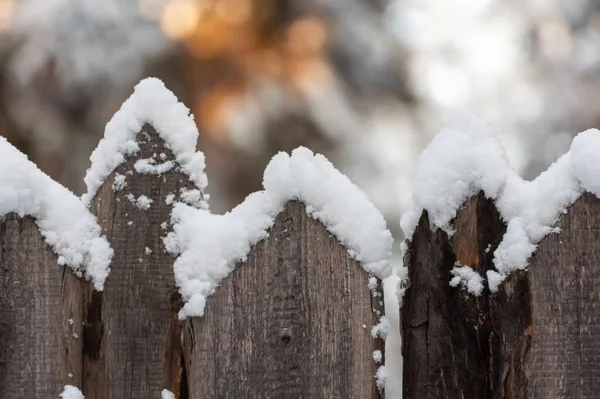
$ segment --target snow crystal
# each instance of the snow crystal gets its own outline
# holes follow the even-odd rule
[[[167,155],[164,153],[160,153],[159,156],[160,159],[164,161],[167,159]]]
[[[276,217],[290,200],[300,200],[312,209],[311,216],[324,224],[353,255],[370,274],[383,279],[392,273],[390,264],[392,237],[381,214],[362,192],[343,175],[322,155],[314,155],[310,150],[301,147],[293,151],[291,156],[285,153],[275,155],[265,170],[263,186],[264,190],[249,195],[244,202],[225,215],[214,215],[204,209],[197,209],[181,203],[175,204],[172,214],[173,230],[164,240],[167,251],[174,255],[179,255],[174,264],[175,279],[185,304],[180,313],[180,318],[203,315],[206,297],[212,294],[219,282],[231,273],[237,262],[244,261],[252,246],[267,237]]]
[[[113,191],[117,191],[121,190],[127,185],[126,180],[126,176],[118,173],[116,173],[114,179],[114,181],[112,187]]]
[[[64,388],[63,392],[58,395],[63,399],[84,399],[84,395],[82,393],[78,388],[71,385],[65,385]]]
[[[152,252],[152,251],[149,247],[145,247],[145,253],[146,255],[150,255]]]
[[[166,223],[168,222],[162,222],[160,226],[163,230],[167,229],[168,224]]]
[[[380,364],[383,358],[382,353],[380,350],[379,350],[375,350],[373,353],[373,359],[376,363]]]
[[[413,196],[400,224],[409,242],[423,211],[428,212],[432,228],[440,228],[449,234],[453,233],[451,223],[457,212],[470,197],[481,191],[489,198],[494,199],[501,216],[507,224],[507,230],[502,241],[494,253],[494,264],[497,271],[488,272],[490,291],[495,292],[509,273],[525,268],[538,243],[548,234],[558,232],[554,225],[562,214],[586,191],[600,196],[600,132],[595,129],[588,130],[574,137],[570,150],[533,181],[524,181],[509,167],[504,150],[496,136],[474,118],[461,116],[435,138],[420,158],[416,174]],[[463,268],[455,272],[452,284],[465,283],[470,292],[481,292],[480,281]]]
[[[145,195],[141,195],[137,198],[132,194],[131,193],[126,195],[126,198],[134,205],[139,209],[144,210],[148,210],[153,202],[154,201]]]
[[[82,200],[89,205],[99,188],[110,174],[121,164],[125,161],[125,156],[136,153],[140,149],[135,142],[135,137],[146,123],[152,125],[174,155],[182,170],[199,190],[203,191],[207,184],[207,179],[204,172],[205,160],[202,152],[194,152],[198,135],[198,131],[193,118],[189,113],[189,109],[179,102],[173,93],[167,89],[159,79],[153,78],[148,78],[141,81],[135,88],[134,92],[124,103],[120,109],[106,126],[104,137],[90,157],[91,165],[84,179],[87,187],[87,193],[82,196]],[[137,166],[143,170],[150,167],[157,168],[148,161]],[[165,168],[166,161],[160,167]]]
[[[389,321],[386,316],[381,316],[378,324],[372,327],[371,334],[373,338],[380,338],[385,341],[387,338],[388,333],[390,329],[391,325]]]
[[[0,217],[15,212],[21,217],[28,215],[35,219],[41,234],[57,255],[59,264],[69,266],[77,273],[81,271],[91,280],[96,290],[101,290],[108,275],[113,252],[107,240],[100,236],[101,230],[95,218],[81,201],[74,194],[42,172],[21,153],[0,136],[0,209]]]
[[[168,194],[165,199],[165,203],[168,205],[171,205],[173,203],[175,195],[171,193],[172,194]]]
[[[167,172],[171,170],[175,165],[172,161],[168,161],[161,163],[157,164],[154,158],[149,158],[145,159],[138,159],[134,165],[135,170],[139,173],[146,174],[151,174],[160,175]]]
[[[166,389],[162,389],[164,390],[161,393],[161,399],[175,399],[175,394],[170,391]]]
[[[385,388],[386,381],[388,376],[388,372],[385,366],[381,365],[377,370],[376,375],[376,384],[377,388],[381,391]]]
[[[458,266],[460,267],[455,267],[451,270],[451,274],[455,277],[451,278],[450,285],[455,288],[460,283],[461,285],[466,287],[471,294],[478,296],[482,293],[484,287],[483,282],[484,281],[480,274],[475,271],[469,266]]]

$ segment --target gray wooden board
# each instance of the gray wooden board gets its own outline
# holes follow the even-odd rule
[[[383,341],[371,337],[371,326],[379,321],[372,309],[383,312],[383,297],[380,283],[378,297],[374,298],[368,288],[368,275],[356,261],[352,260],[343,246],[322,225],[307,214],[303,204],[295,201],[288,203],[283,211],[278,215],[268,238],[255,246],[244,263],[238,264],[236,270],[220,284],[214,295],[208,298],[204,317],[187,320],[184,326],[184,345],[190,398],[380,398],[374,376],[378,367],[372,359],[373,350],[383,350]]]
[[[29,217],[21,218],[15,214],[10,214],[0,219],[0,399],[57,398],[66,384],[81,386],[82,311],[81,306],[81,282],[70,269],[58,265],[57,257],[43,239],[34,220]]]
[[[87,399],[121,399],[125,398],[158,399],[165,388],[178,395],[182,376],[181,341],[181,325],[176,316],[181,303],[174,283],[173,267],[174,260],[164,249],[163,238],[169,230],[161,228],[161,224],[170,220],[172,206],[165,201],[168,194],[174,194],[176,201],[182,187],[193,188],[186,175],[176,169],[159,175],[137,173],[134,167],[136,161],[157,155],[156,162],[174,161],[174,156],[150,125],[145,125],[136,138],[141,150],[118,167],[105,182],[94,199],[91,207],[115,253],[103,294],[93,294],[90,288],[86,290],[86,317],[87,329],[84,365],[84,393]],[[144,194],[153,201],[148,210],[139,209],[125,197],[131,193],[136,199]],[[115,172],[126,176],[126,185],[121,191],[113,191]],[[164,152],[168,157],[163,161],[157,156]],[[152,253],[145,253],[148,247]]]

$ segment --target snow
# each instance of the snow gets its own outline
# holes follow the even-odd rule
[[[388,376],[388,372],[385,366],[381,365],[377,370],[376,375],[376,385],[380,392],[381,391],[385,388],[386,381]]]
[[[382,362],[383,358],[382,352],[379,350],[375,350],[373,353],[373,360],[378,364]]]
[[[157,164],[154,158],[150,158],[146,159],[139,159],[134,165],[135,170],[139,173],[146,174],[151,174],[160,175],[167,172],[171,170],[176,165],[171,161],[166,161],[162,163]]]
[[[507,161],[504,149],[495,135],[482,123],[471,117],[461,116],[455,120],[435,138],[420,158],[416,173],[413,197],[400,223],[409,242],[423,211],[428,211],[432,228],[440,228],[449,234],[453,233],[451,223],[460,207],[472,196],[482,190],[486,197],[494,199],[500,215],[507,224],[507,230],[500,244],[494,252],[494,264],[496,271],[487,272],[488,284],[492,292],[496,292],[502,281],[512,272],[525,269],[538,244],[546,235],[559,232],[554,226],[562,214],[586,191],[600,197],[600,132],[593,128],[577,135],[573,140],[570,150],[533,181],[525,181],[513,171]],[[472,294],[481,294],[483,278],[476,276],[463,267],[454,269],[451,284],[466,286]]]
[[[573,172],[581,184],[584,190],[593,194],[600,198],[600,153],[597,152],[600,147],[600,135],[596,129],[590,129],[580,134],[574,138],[570,149],[571,155]]]
[[[63,399],[84,399],[84,395],[82,393],[78,388],[71,385],[65,385],[64,388],[63,392],[58,395]]]
[[[499,287],[506,277],[506,275],[503,275],[493,270],[487,270],[486,274],[488,281],[489,288],[491,292],[497,292]]]
[[[396,298],[398,301],[399,305],[402,305],[404,295],[406,291],[410,285],[410,280],[408,274],[408,268],[403,266],[403,265],[396,269],[396,273],[399,279],[398,280],[396,288]]]
[[[146,78],[136,85],[134,92],[123,104],[120,109],[106,126],[104,137],[90,157],[91,165],[84,179],[88,191],[81,197],[85,204],[89,204],[104,181],[117,167],[125,161],[125,157],[139,152],[139,148],[135,141],[136,136],[146,123],[152,125],[174,155],[182,170],[201,192],[207,186],[207,179],[204,172],[205,160],[203,152],[194,152],[198,136],[198,130],[188,108],[178,101],[174,94],[166,88],[160,79]],[[173,167],[171,160],[157,165],[153,158],[136,161],[135,168],[140,173],[161,173]]]
[[[306,148],[300,147],[292,152],[291,156],[285,153],[275,155],[265,170],[263,184],[264,190],[249,195],[244,202],[225,215],[214,215],[204,209],[197,209],[178,202],[174,206],[172,216],[173,230],[164,240],[167,251],[174,255],[179,255],[174,264],[175,279],[185,304],[179,315],[181,319],[203,315],[206,298],[213,293],[219,282],[232,272],[237,262],[244,261],[252,246],[267,237],[276,217],[290,200],[298,200],[304,203],[310,215],[321,222],[341,242],[368,273],[379,278],[384,278],[391,274],[390,259],[391,255],[392,237],[381,214],[363,193],[343,175],[322,155],[316,155]]]
[[[465,201],[482,190],[488,198],[496,198],[502,189],[509,172],[508,160],[505,151],[496,134],[477,118],[461,113],[455,117],[444,130],[435,137],[418,159],[411,199],[406,208],[400,223],[406,237],[411,238],[424,210],[428,212],[431,226],[442,229],[450,235],[452,234],[451,221]]]
[[[453,288],[460,284],[468,289],[469,293],[477,296],[481,294],[484,288],[483,283],[484,279],[478,273],[468,266],[460,266],[454,267],[451,271],[451,275],[455,277],[451,278],[450,284]]]
[[[372,327],[371,334],[373,338],[380,338],[385,341],[387,338],[388,333],[391,327],[390,323],[386,316],[381,316],[378,324]]]
[[[148,210],[153,202],[154,201],[145,195],[140,195],[140,196],[136,198],[133,194],[130,193],[126,195],[126,197],[131,203],[139,209],[142,210]]]
[[[195,190],[190,190],[184,187],[180,190],[181,192],[180,197],[181,201],[189,205],[193,206],[197,208],[202,208],[207,209],[206,203],[202,194],[200,190],[194,189]]]
[[[112,187],[113,191],[119,191],[123,189],[127,184],[126,180],[126,176],[118,173],[116,173],[114,179],[114,181]]]
[[[163,389],[162,393],[161,391],[161,399],[176,399],[174,393],[166,389]]]
[[[83,273],[93,284],[95,289],[101,291],[108,274],[113,252],[107,240],[101,236],[101,230],[95,218],[78,197],[43,173],[31,162],[5,139],[0,136],[0,217],[14,212],[21,216],[29,215],[35,219],[41,234],[57,255],[59,264],[68,266],[78,274]]]

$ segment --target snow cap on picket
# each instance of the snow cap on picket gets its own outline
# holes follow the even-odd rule
[[[151,125],[175,156],[182,172],[184,172],[200,191],[204,190],[208,183],[204,172],[205,160],[203,152],[195,152],[198,131],[192,115],[187,107],[178,101],[175,95],[164,86],[163,82],[155,78],[146,78],[137,84],[132,95],[127,99],[106,126],[104,137],[90,157],[91,165],[84,179],[88,191],[81,197],[88,206],[105,179],[124,161],[126,156],[137,153],[139,149],[136,138],[145,124]],[[157,165],[141,161],[135,168],[139,173],[164,173],[175,165],[170,161]]]
[[[180,313],[181,318],[203,315],[206,298],[213,293],[219,282],[231,273],[237,262],[245,260],[253,245],[267,237],[276,217],[290,200],[297,200],[304,203],[309,214],[324,225],[347,248],[349,253],[369,274],[382,278],[389,276],[391,272],[390,260],[391,256],[392,237],[381,214],[361,190],[342,174],[322,155],[316,155],[308,149],[301,147],[292,152],[291,156],[282,152],[274,156],[264,172],[263,190],[252,194],[242,203],[225,215],[215,215],[205,210],[197,209],[181,204],[176,204],[172,214],[173,230],[164,240],[167,250],[178,257],[174,265],[175,280],[186,303]]]
[[[113,252],[107,240],[100,236],[101,230],[95,218],[77,196],[42,172],[19,151],[0,136],[0,217],[14,212],[22,217],[26,215],[34,218],[42,236],[58,256],[58,263],[70,267],[77,273],[84,273],[86,277],[92,281],[96,290],[101,290],[108,275]]]
[[[517,175],[508,163],[504,148],[495,134],[476,118],[460,114],[449,125],[437,135],[419,158],[411,200],[401,220],[401,226],[406,236],[407,242],[411,240],[422,213],[428,211],[431,228],[444,230],[449,236],[453,234],[452,222],[457,213],[469,198],[482,191],[486,197],[493,199],[502,218],[507,224],[507,230],[494,254],[495,270],[487,272],[490,291],[495,292],[506,277],[511,273],[525,268],[538,243],[547,235],[558,230],[554,227],[560,216],[586,191],[600,197],[600,132],[593,128],[574,137],[570,150],[533,181],[525,181]],[[453,270],[452,286],[463,285],[476,295],[482,293],[484,280],[467,268],[461,267]]]

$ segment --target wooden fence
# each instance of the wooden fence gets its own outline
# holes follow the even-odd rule
[[[0,219],[0,399],[35,398],[57,398],[67,384],[79,388],[87,399],[156,398],[209,398],[306,397],[380,398],[384,394],[375,377],[384,359],[384,341],[371,332],[384,313],[381,280],[374,280],[322,224],[308,215],[303,203],[291,200],[276,218],[268,237],[253,247],[246,260],[222,283],[208,301],[203,317],[179,320],[178,313],[183,304],[173,277],[174,258],[165,251],[164,241],[174,201],[164,201],[168,195],[193,186],[177,167],[161,175],[136,173],[135,161],[150,158],[158,151],[167,155],[164,161],[177,161],[153,127],[147,123],[136,137],[140,150],[116,168],[99,189],[90,206],[114,252],[110,273],[102,292],[95,291],[91,283],[75,276],[69,268],[57,265],[57,258],[40,233],[35,219],[11,213]],[[127,196],[147,196],[152,202],[150,209],[140,209]],[[127,176],[127,190],[114,190],[115,176]],[[381,359],[373,360],[373,352],[381,351]]]
[[[159,149],[165,161],[178,162],[153,126],[146,123],[136,136],[139,149],[109,175],[89,205],[114,252],[110,274],[101,292],[62,265],[41,234],[34,217],[10,213],[0,218],[0,399],[57,398],[67,384],[80,388],[87,399],[156,398],[383,398],[381,367],[385,359],[383,339],[373,330],[384,313],[381,279],[373,279],[321,223],[308,215],[304,203],[290,200],[276,218],[267,238],[259,242],[207,300],[204,316],[179,320],[178,313],[184,305],[173,276],[174,258],[165,251],[164,239],[175,201],[164,201],[168,195],[194,186],[177,166],[162,175],[136,173],[136,161],[152,157]],[[494,294],[486,286],[478,297],[449,284],[451,271],[458,264],[471,266],[481,277],[494,268],[493,255],[508,229],[494,202],[481,193],[468,200],[453,219],[454,235],[432,226],[427,210],[423,212],[404,256],[409,276],[403,283],[401,318],[403,372],[387,378],[403,378],[404,398],[538,398],[597,397],[600,390],[600,288],[600,201],[592,194],[583,194],[558,221],[559,234],[547,235],[540,243],[527,269],[509,275]],[[142,210],[126,196],[147,196],[154,205]],[[114,190],[115,176],[127,176],[127,190]]]

